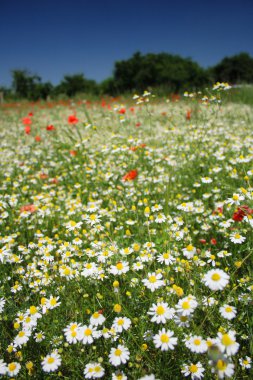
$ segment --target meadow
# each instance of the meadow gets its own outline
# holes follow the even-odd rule
[[[218,84],[206,94],[187,94],[181,99],[177,96],[160,98],[146,91],[142,94],[133,94],[132,99],[111,98],[95,101],[88,100],[6,104],[0,108],[0,212],[0,377],[17,379],[89,379],[138,380],[252,378],[253,324],[252,283],[253,201],[253,105],[230,101],[226,84]]]

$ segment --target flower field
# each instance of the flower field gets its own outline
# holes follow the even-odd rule
[[[0,158],[1,162],[0,207],[1,214],[0,225],[0,377],[20,379],[89,379],[138,380],[251,378],[253,315],[252,291],[253,193],[253,108],[248,105],[216,102],[205,97],[199,100],[190,93],[183,98],[158,99],[147,92],[129,99],[107,99],[100,101],[76,101],[49,103],[3,105],[0,110]],[[216,85],[214,92],[223,88]]]

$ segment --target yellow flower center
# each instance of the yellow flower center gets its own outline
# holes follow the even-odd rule
[[[116,268],[119,270],[122,270],[123,268],[123,264],[120,262],[116,264]]]
[[[73,330],[71,333],[72,338],[73,337],[76,337],[77,333],[77,332]]]
[[[169,338],[167,334],[162,334],[160,337],[161,342],[164,343],[168,343],[169,342]]]
[[[90,336],[92,334],[92,330],[88,328],[84,331],[84,333],[86,336]]]
[[[192,251],[194,247],[191,245],[189,245],[186,247],[187,251]]]
[[[163,315],[165,312],[165,308],[164,307],[160,305],[160,306],[157,307],[156,312],[158,315]]]
[[[53,306],[55,306],[57,302],[56,298],[52,298],[50,301],[50,305]]]
[[[224,371],[226,369],[227,365],[224,361],[220,359],[220,361],[219,359],[216,366],[218,370]]]
[[[93,314],[93,318],[97,319],[98,317],[99,319],[100,314],[97,312],[96,312]]]
[[[95,366],[94,369],[95,372],[98,373],[101,371],[101,367],[99,366]]]
[[[234,235],[235,240],[236,239],[240,239],[241,237],[241,235],[237,233]]]
[[[24,331],[20,331],[18,335],[20,337],[21,337],[25,336],[25,332]]]
[[[55,358],[51,357],[50,356],[47,360],[48,364],[51,364],[55,362]]]
[[[117,323],[118,325],[122,326],[124,324],[124,320],[123,319],[119,319]]]
[[[63,273],[65,273],[63,274],[67,276],[70,275],[71,272],[69,268],[65,268]]]
[[[194,344],[198,346],[199,345],[201,344],[201,340],[199,339],[195,339],[194,342]]]
[[[198,369],[197,365],[193,364],[189,367],[189,371],[192,373],[196,373],[198,370]]]
[[[13,362],[9,364],[8,367],[9,371],[11,372],[15,370],[16,368],[16,363]]]
[[[221,277],[218,273],[214,273],[211,278],[212,278],[213,281],[218,281],[222,278]]]
[[[30,309],[30,314],[32,315],[37,313],[37,308],[35,306],[31,306]]]
[[[117,349],[116,348],[115,353],[116,356],[120,356],[122,353],[123,352],[119,349]]]
[[[224,346],[228,346],[234,343],[234,342],[228,334],[224,334],[222,337],[221,341]]]
[[[233,311],[232,307],[229,306],[225,308],[225,311],[229,313]]]
[[[190,307],[190,305],[188,301],[184,301],[182,304],[182,308],[185,310],[189,309]]]
[[[149,277],[149,282],[151,283],[155,283],[157,281],[156,276],[152,275]]]

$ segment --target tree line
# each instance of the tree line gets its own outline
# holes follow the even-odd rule
[[[80,73],[71,75],[65,75],[59,84],[55,86],[49,82],[43,82],[40,76],[33,74],[26,70],[21,70],[17,69],[12,71],[12,84],[11,88],[0,87],[0,91],[7,97],[14,99],[24,99],[35,100],[62,97],[66,97],[71,98],[79,94],[102,95],[106,94],[111,95],[117,95],[127,93],[140,92],[146,89],[152,88],[163,94],[172,93],[179,93],[186,90],[192,90],[201,89],[216,82],[227,82],[231,84],[253,83],[253,58],[247,53],[242,53],[222,59],[218,64],[212,67],[205,69],[191,59],[166,53],[157,53],[142,54],[137,51],[130,59],[115,62],[112,76],[101,83],[85,78],[84,74]]]

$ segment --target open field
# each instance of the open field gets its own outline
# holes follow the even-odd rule
[[[253,374],[251,370],[253,321],[252,283],[253,201],[253,108],[247,104],[200,102],[189,97],[182,101],[160,100],[145,92],[144,96],[127,101],[117,99],[94,102],[81,101],[5,106],[0,109],[0,158],[1,162],[0,207],[1,212],[0,227],[0,375],[20,379],[144,379],[214,379],[218,378],[249,379]]]

